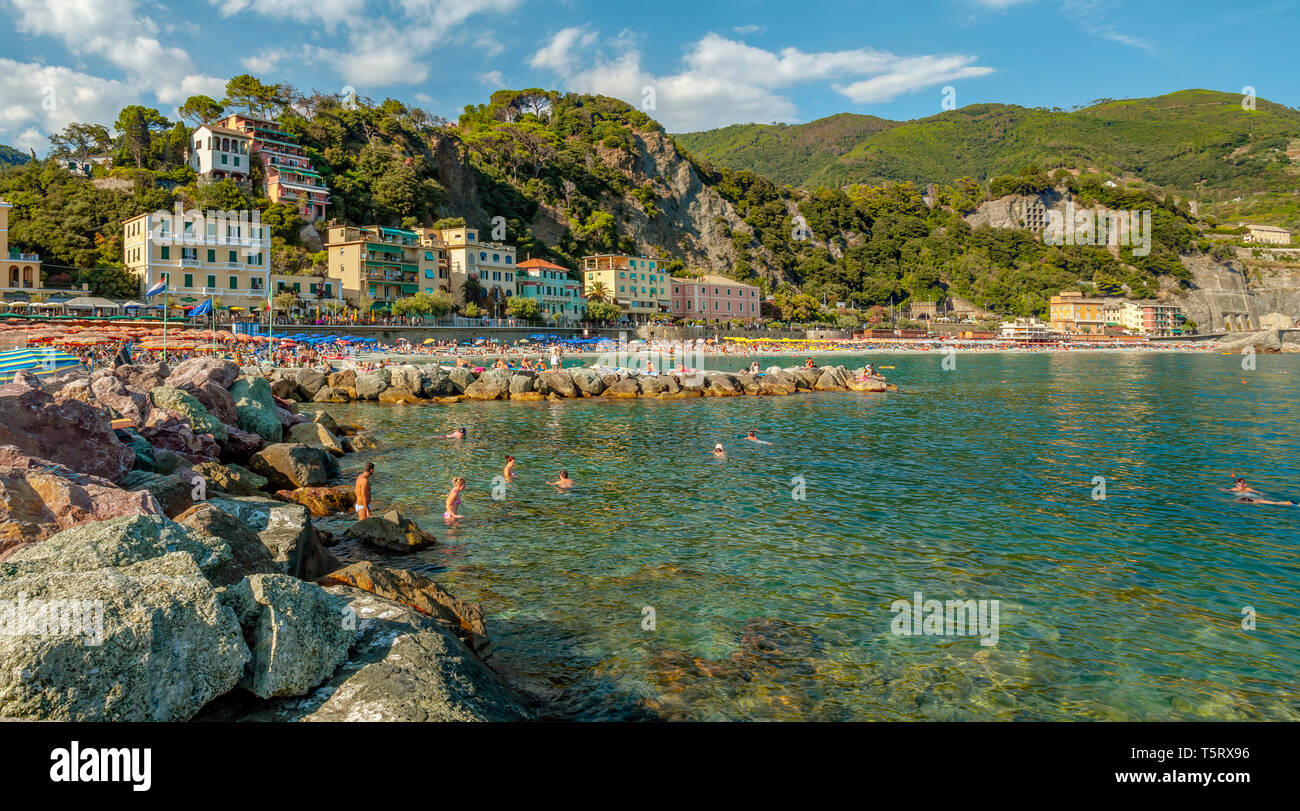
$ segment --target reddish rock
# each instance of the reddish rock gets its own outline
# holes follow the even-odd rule
[[[157,387],[164,385],[171,372],[169,368],[163,363],[146,365],[123,365],[112,369],[112,375],[120,380],[131,390],[145,394]]]
[[[221,447],[220,461],[227,464],[232,463],[243,464],[265,446],[265,440],[258,434],[240,429],[231,424],[227,424],[226,427],[228,436],[227,443]]]
[[[173,412],[164,409],[153,408],[139,432],[157,449],[164,449],[182,456],[195,463],[207,461],[216,461],[220,456],[220,447],[209,433],[196,433],[188,420]]]
[[[166,386],[185,389],[190,385],[201,386],[209,382],[213,382],[227,390],[240,374],[239,368],[233,361],[209,357],[196,357],[184,361],[177,365],[167,378]]]
[[[62,464],[78,472],[115,480],[131,469],[135,456],[132,449],[118,440],[112,428],[108,412],[72,398],[57,399],[42,390],[10,382],[0,387],[0,444],[14,445],[27,455]]]
[[[18,447],[0,445],[0,561],[22,547],[44,540],[58,532],[83,523],[139,514],[161,515],[161,507],[149,492],[130,493],[103,478],[79,473],[65,466],[24,454]]]
[[[119,379],[110,375],[91,380],[90,387],[93,398],[92,403],[109,408],[122,417],[128,418],[139,424],[146,417],[151,406],[148,396],[130,389]]]
[[[192,395],[215,417],[225,425],[238,424],[238,418],[234,400],[228,390],[214,381],[208,381],[204,383],[188,383],[178,388]]]

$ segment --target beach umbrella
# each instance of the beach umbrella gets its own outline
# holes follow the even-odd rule
[[[41,350],[24,349],[0,352],[0,383],[11,382],[18,371],[26,370],[39,377],[54,374],[62,370],[82,365],[80,359],[68,353],[46,348]]]

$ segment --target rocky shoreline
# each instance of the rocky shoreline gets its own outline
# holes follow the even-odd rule
[[[295,402],[275,397],[269,381],[221,360],[199,357],[176,366],[127,366],[69,379],[44,382],[22,372],[0,388],[0,655],[0,719],[83,721],[274,720],[522,720],[533,716],[526,703],[485,663],[492,650],[480,607],[457,599],[420,574],[367,562],[344,566],[328,552],[336,539],[311,519],[353,508],[352,488],[336,485],[340,457],[378,444],[357,426],[336,424],[326,413],[299,414]],[[432,535],[395,512],[350,524],[345,535],[384,555],[406,554],[436,542]],[[129,420],[133,426],[113,428],[113,419]]]
[[[269,373],[273,396],[298,403],[346,403],[364,401],[405,404],[421,402],[448,405],[466,401],[546,401],[600,397],[611,399],[649,398],[678,399],[707,396],[782,396],[809,391],[883,392],[897,389],[879,376],[863,380],[861,370],[848,370],[844,366],[769,368],[761,375],[707,371],[688,373],[637,374],[624,371],[603,373],[590,368],[567,368],[556,371],[486,370],[477,373],[465,367],[431,369],[414,365],[396,365],[363,372],[348,370],[326,374],[311,368],[277,368]]]

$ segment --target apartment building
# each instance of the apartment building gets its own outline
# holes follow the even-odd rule
[[[252,139],[246,133],[216,124],[205,124],[198,127],[191,136],[191,146],[188,165],[204,180],[232,179],[244,183],[249,179],[251,170],[250,161]]]
[[[502,315],[508,298],[517,294],[516,247],[504,243],[482,240],[480,230],[472,227],[459,227],[447,229],[418,229],[417,233],[426,244],[440,246],[447,261],[447,278],[454,303],[465,303],[464,289],[470,277],[476,279],[483,292],[490,311],[497,315]]]
[[[670,313],[676,318],[699,319],[713,323],[735,320],[754,321],[761,317],[761,298],[757,287],[732,280],[719,275],[706,275],[699,278],[671,277]]]
[[[34,253],[25,253],[15,247],[10,246],[8,229],[9,215],[12,205],[0,198],[0,259],[3,275],[0,281],[2,291],[6,299],[28,299],[31,294],[42,290],[41,268],[40,257]]]
[[[1139,305],[1142,316],[1142,333],[1148,336],[1165,337],[1182,334],[1185,318],[1180,307],[1176,305],[1153,302],[1144,302]]]
[[[329,204],[329,188],[295,135],[284,131],[276,122],[240,114],[233,114],[217,123],[224,131],[236,133],[248,139],[249,154],[257,157],[263,176],[262,191],[270,201],[293,205],[307,222],[313,222],[324,218]]]
[[[396,299],[413,295],[422,290],[436,291],[441,256],[430,246],[423,244],[421,235],[411,230],[374,226],[332,225],[327,230],[325,244],[328,257],[328,275],[339,282],[345,297],[355,300],[364,294],[373,300],[371,308],[375,310],[387,310]]]
[[[669,312],[671,304],[670,279],[660,260],[645,257],[616,254],[587,255],[583,260],[583,292],[589,294],[594,285],[601,284],[613,300],[631,320],[644,322],[654,315]]]
[[[1065,291],[1052,297],[1049,303],[1050,323],[1053,330],[1066,333],[1087,334],[1103,334],[1106,323],[1105,310],[1105,302],[1099,298],[1085,297],[1083,293],[1076,291]]]
[[[516,283],[519,296],[537,299],[543,317],[549,320],[574,321],[581,320],[585,314],[586,304],[581,282],[574,278],[568,269],[541,259],[529,259],[517,265]]]
[[[123,224],[124,265],[139,279],[141,293],[165,277],[173,303],[184,298],[220,297],[222,306],[263,307],[270,284],[270,227],[247,217],[226,216],[233,212],[181,212],[178,206],[176,213],[154,212],[127,219]]]

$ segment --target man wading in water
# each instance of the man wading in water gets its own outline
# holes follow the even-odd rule
[[[359,521],[371,517],[369,506],[371,497],[371,491],[370,482],[374,467],[373,463],[368,462],[364,470],[357,478],[355,486],[356,503],[355,508]]]

